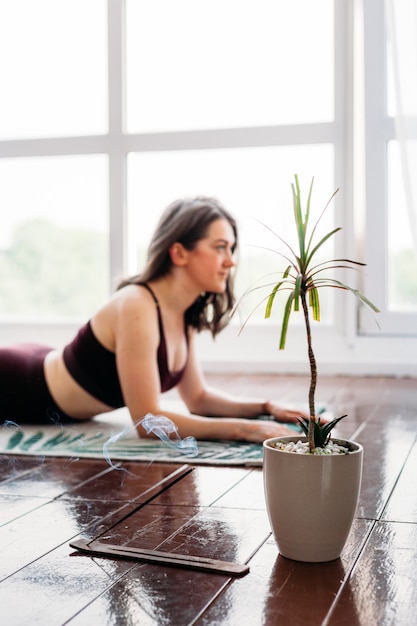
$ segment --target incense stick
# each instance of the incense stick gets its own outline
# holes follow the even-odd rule
[[[70,542],[70,546],[80,551],[88,554],[94,556],[106,557],[148,562],[154,562],[176,567],[196,569],[208,572],[226,574],[232,576],[243,576],[249,572],[249,565],[223,561],[203,557],[151,550],[110,544],[106,544],[96,541],[89,542],[82,540]]]

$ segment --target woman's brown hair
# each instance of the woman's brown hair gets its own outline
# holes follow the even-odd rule
[[[181,243],[188,251],[194,249],[198,242],[206,236],[209,226],[218,219],[226,219],[230,224],[234,233],[235,241],[234,252],[237,248],[238,238],[236,221],[215,198],[200,196],[195,198],[178,200],[169,205],[162,215],[149,245],[145,267],[141,273],[120,282],[119,289],[127,285],[144,283],[169,274],[172,264],[169,252],[172,245],[177,242]],[[199,331],[209,329],[214,336],[227,325],[229,318],[229,313],[235,301],[233,290],[233,274],[229,273],[225,291],[221,293],[208,292],[201,294],[185,313],[185,322]]]

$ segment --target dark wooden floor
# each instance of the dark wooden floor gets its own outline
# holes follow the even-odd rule
[[[302,564],[281,557],[271,536],[263,498],[262,471],[258,469],[193,466],[168,488],[163,486],[179,465],[123,463],[119,470],[108,466],[106,461],[0,456],[0,623],[4,625],[131,625],[210,626],[220,624],[235,626],[284,625],[409,626],[417,622],[417,381],[404,379],[328,378],[321,380],[318,398],[328,402],[336,415],[347,412],[350,416],[340,424],[338,434],[361,442],[365,448],[363,487],[355,521],[341,560],[322,564]],[[68,546],[70,541],[80,536],[112,543],[249,563],[250,573],[240,578],[151,564],[82,556]],[[306,381],[303,377],[287,378],[268,376],[211,377],[213,383],[240,393],[297,401],[305,396]]]

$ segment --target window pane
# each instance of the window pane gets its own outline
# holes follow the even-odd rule
[[[417,218],[414,201],[417,197],[417,186],[413,178],[408,186],[404,182],[401,166],[402,161],[400,157],[399,144],[396,140],[388,143],[388,268],[388,309],[397,312],[417,312]],[[408,164],[411,172],[415,171],[417,164],[417,141],[408,141],[407,146],[407,152]],[[407,188],[408,194],[404,193]]]
[[[0,110],[0,138],[5,139],[104,133],[107,129],[106,78],[107,57],[106,42],[106,1],[97,0],[0,0],[0,81],[1,87]]]
[[[277,240],[261,222],[267,225],[282,236],[295,241],[293,222],[291,183],[294,179],[294,173],[298,173],[306,200],[312,175],[315,179],[312,201],[312,212],[317,218],[334,190],[333,149],[330,145],[303,146],[151,153],[137,153],[129,155],[128,166],[128,199],[130,246],[130,274],[136,273],[143,265],[149,240],[161,213],[169,203],[178,198],[199,195],[215,196],[238,218],[241,237],[240,261],[237,277],[237,290],[240,294],[256,280],[263,275],[283,268],[279,258],[271,252],[259,247],[277,246]],[[334,207],[325,214],[321,229],[333,226]],[[258,294],[251,300],[247,299],[241,310],[243,316],[252,309],[251,302],[256,302],[260,299]],[[329,289],[322,297],[331,297]]]
[[[127,92],[128,132],[137,132],[254,126],[329,121],[333,120],[333,0],[294,0],[287,2],[272,0],[214,0],[207,2],[192,0],[154,0],[150,2],[127,1]]]
[[[95,155],[89,156],[11,159],[0,160],[0,200],[2,229],[0,235],[0,315],[29,318],[57,318],[84,317],[101,304],[108,293],[108,212],[107,183],[107,157]]]

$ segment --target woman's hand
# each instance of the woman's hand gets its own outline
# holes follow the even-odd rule
[[[264,404],[265,413],[266,413],[274,417],[277,422],[297,423],[297,421],[300,417],[304,417],[309,419],[309,415],[303,411],[290,409],[279,406],[273,402],[267,401]]]
[[[235,439],[242,441],[261,443],[268,438],[290,436],[297,436],[297,433],[293,430],[284,425],[272,420],[265,420],[259,419],[255,420],[249,419],[238,419],[236,424],[237,428]]]

